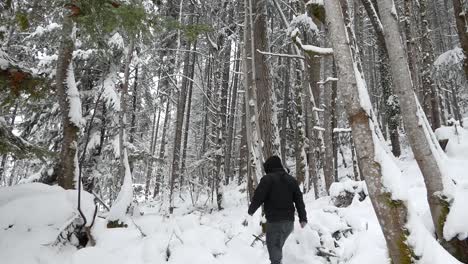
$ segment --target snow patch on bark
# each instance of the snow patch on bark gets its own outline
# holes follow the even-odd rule
[[[127,212],[133,201],[133,196],[132,177],[128,161],[127,151],[124,148],[124,160],[123,165],[125,168],[125,174],[123,184],[119,193],[106,219],[110,221],[120,220],[124,219]]]
[[[86,122],[82,116],[81,101],[79,92],[77,88],[77,85],[75,81],[73,65],[71,62],[68,69],[66,82],[67,86],[67,96],[69,103],[69,117],[71,122],[76,126],[80,128],[86,124]]]

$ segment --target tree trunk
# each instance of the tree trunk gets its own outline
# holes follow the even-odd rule
[[[461,48],[462,48],[464,56],[465,56],[463,65],[465,74],[465,76],[468,80],[468,40],[467,23],[467,19],[466,14],[468,10],[466,10],[466,4],[464,7],[463,3],[467,0],[452,0],[453,2],[453,7],[455,18],[458,35]]]
[[[73,30],[74,26],[71,15],[67,9],[63,16],[62,34],[57,63],[55,82],[59,101],[60,111],[62,114],[62,120],[63,132],[62,145],[56,171],[58,184],[65,189],[73,189],[74,185],[75,177],[77,177],[78,156],[77,156],[79,124],[71,120],[71,116],[77,113],[71,113],[71,107],[69,99],[70,95],[70,82],[74,82],[74,75],[72,63],[72,55],[74,48]],[[79,101],[79,94],[78,97],[74,99]]]
[[[185,77],[182,81],[182,84],[178,93],[176,120],[174,134],[173,152],[172,163],[172,170],[170,180],[169,211],[172,215],[174,209],[173,198],[174,189],[176,188],[176,180],[180,180],[180,166],[179,168],[180,160],[180,154],[182,134],[182,129],[185,110],[185,106],[187,98],[187,80]],[[186,77],[189,67],[190,53],[186,53],[184,60],[184,74]]]
[[[152,127],[150,144],[150,148],[149,153],[146,158],[145,161],[145,172],[146,176],[145,187],[145,200],[149,200],[148,199],[150,193],[150,189],[152,166],[154,157],[155,147],[155,142],[157,139],[157,135],[155,132],[156,127],[159,127],[160,115],[161,111],[159,107],[158,109],[158,113],[154,112],[153,115]]]
[[[266,56],[261,54],[259,51],[268,51],[269,49],[267,33],[267,19],[266,14],[267,6],[267,2],[263,0],[252,0],[254,18],[253,19],[253,50],[255,62],[255,76],[256,90],[258,102],[258,113],[261,139],[263,144],[263,152],[266,158],[267,157],[280,154],[279,143],[279,136],[276,112],[276,97],[271,85],[269,65]]]
[[[153,194],[153,198],[154,198],[158,195],[159,195],[161,184],[163,180],[162,171],[165,164],[165,154],[167,137],[167,133],[169,129],[169,122],[171,118],[170,104],[171,98],[170,100],[171,94],[170,92],[167,96],[166,108],[164,116],[164,124],[163,124],[161,140],[159,154],[157,161],[158,161],[158,166],[156,174],[156,181],[154,190]]]
[[[244,44],[244,77],[246,93],[245,91],[246,119],[246,139],[249,156],[248,163],[248,174],[251,178],[246,182],[251,182],[252,189],[249,194],[253,195],[253,191],[263,174],[262,164],[264,159],[264,153],[262,149],[262,140],[258,117],[259,113],[257,103],[257,72],[256,65],[263,63],[256,63],[258,55],[256,56],[254,40],[254,11],[252,1],[258,1],[256,0],[245,0],[245,13]],[[269,147],[263,148],[266,152],[267,149],[272,152],[273,142],[269,142]],[[260,16],[263,17],[262,23],[256,22],[257,26],[261,26],[266,27],[265,23],[264,16]],[[267,93],[271,92],[268,86]],[[264,118],[268,118],[268,115],[263,115]],[[269,96],[265,98],[269,101]],[[265,65],[261,67],[267,67]]]
[[[354,65],[350,47],[346,38],[346,31],[340,5],[338,0],[324,1],[328,21],[330,26],[330,31],[339,78],[338,82],[339,90],[343,92],[344,102],[354,141],[360,143],[356,145],[356,150],[361,170],[367,172],[363,175],[368,187],[369,195],[382,228],[393,263],[405,263],[412,260],[408,247],[405,243],[405,234],[404,227],[406,220],[407,213],[405,205],[400,201],[391,200],[391,194],[384,189],[382,178],[384,173],[386,173],[376,157],[383,153],[375,153],[375,144],[381,144],[373,130],[378,128],[367,111],[361,106],[371,102],[361,102],[362,90],[358,90],[358,84],[356,78],[357,73]],[[389,202],[393,206],[388,206]]]
[[[380,77],[383,96],[383,113],[384,121],[383,128],[385,131],[385,122],[388,126],[392,148],[392,152],[395,157],[399,157],[401,153],[401,150],[398,131],[398,126],[400,117],[398,101],[392,89],[393,85],[392,75],[391,75],[389,62],[388,51],[385,45],[385,39],[379,16],[375,6],[372,4],[371,0],[361,0],[362,3],[369,17],[377,36],[379,59],[380,59],[379,64]]]
[[[442,177],[441,169],[439,166],[438,153],[433,150],[441,149],[428,137],[434,137],[433,133],[425,125],[427,121],[420,108],[418,110],[418,102],[413,92],[412,81],[402,43],[400,41],[400,37],[397,18],[393,12],[393,1],[383,0],[378,0],[378,6],[381,13],[382,23],[386,30],[385,35],[386,45],[388,50],[395,87],[399,97],[402,110],[404,112],[403,119],[408,139],[417,162],[425,181],[430,209],[437,236],[445,248],[454,255],[456,255],[457,248],[462,248],[461,241],[455,239],[448,243],[444,241],[443,232],[443,223],[445,223],[447,214],[445,213],[448,209],[446,203],[441,196],[443,192]],[[468,259],[468,250],[464,251],[465,256],[459,256],[466,262]]]
[[[237,49],[235,66],[234,67],[235,74],[234,75],[233,86],[231,100],[230,105],[229,120],[227,130],[226,142],[225,157],[224,156],[225,164],[225,173],[226,177],[225,180],[227,185],[229,182],[229,178],[233,178],[232,160],[231,162],[232,156],[233,139],[234,131],[234,124],[236,119],[235,114],[237,107],[238,88],[239,82],[239,74],[237,74],[240,69],[240,65],[241,47],[242,46],[238,45]]]
[[[138,96],[138,74],[139,68],[137,64],[135,67],[135,74],[133,86],[132,97],[132,106],[131,119],[129,133],[129,143],[133,144],[136,132],[136,125],[137,121],[136,118],[136,114],[138,110],[138,106],[137,102]],[[134,165],[132,160],[130,160],[129,162],[130,168],[130,170],[133,174],[133,171]]]
[[[187,153],[188,137],[190,124],[190,120],[192,103],[193,83],[195,71],[196,57],[196,48],[197,44],[195,41],[194,45],[192,59],[190,66],[190,70],[189,77],[191,80],[189,80],[188,88],[187,105],[187,109],[186,113],[185,120],[184,134],[182,155],[181,164],[181,169],[180,186],[182,189],[186,175],[186,159]]]
[[[325,155],[324,156],[324,174],[325,182],[332,182],[337,181],[337,177],[334,174],[336,164],[334,162],[334,150],[335,143],[333,130],[334,130],[335,108],[334,110],[335,105],[334,102],[336,98],[336,92],[334,95],[332,86],[335,81],[330,78],[337,78],[331,74],[333,74],[332,67],[333,62],[333,58],[330,57],[325,64],[325,68],[324,77],[325,80],[323,84],[324,88],[324,103],[325,107],[324,118],[324,124],[323,128],[325,129],[324,134]]]
[[[422,50],[422,61],[421,74],[422,80],[423,90],[428,91],[430,99],[431,109],[432,125],[432,129],[435,130],[441,126],[439,94],[436,86],[432,78],[432,66],[434,62],[434,50],[432,42],[430,35],[431,30],[429,27],[429,22],[427,16],[427,0],[419,0],[420,14],[421,20],[422,34],[421,38]]]

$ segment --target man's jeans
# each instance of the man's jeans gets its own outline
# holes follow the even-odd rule
[[[288,237],[293,230],[294,225],[294,221],[282,221],[280,222],[274,222],[266,224],[266,240],[267,248],[269,253],[271,264],[281,264],[282,258],[282,249],[285,242]]]

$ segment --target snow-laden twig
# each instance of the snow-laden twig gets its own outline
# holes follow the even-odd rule
[[[305,57],[298,55],[290,54],[274,53],[267,52],[261,51],[257,49],[257,53],[258,52],[264,55],[277,56],[282,57],[295,58],[303,60],[305,59]]]

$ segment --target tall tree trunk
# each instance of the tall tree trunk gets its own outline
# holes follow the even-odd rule
[[[463,5],[464,4],[466,0],[452,0],[453,2],[453,7],[455,18],[458,35],[461,48],[462,48],[465,57],[464,59],[464,63],[463,65],[465,73],[465,76],[468,80],[468,38],[467,23],[467,19],[466,14],[468,10],[466,10],[466,5],[467,4]]]
[[[423,89],[424,90],[428,91],[430,99],[431,109],[432,127],[433,131],[441,126],[439,94],[436,86],[432,78],[432,67],[434,60],[434,50],[432,42],[430,35],[431,30],[429,27],[429,23],[427,15],[427,0],[419,0],[420,13],[421,21],[422,33],[421,38],[422,50],[422,59],[423,65],[421,68],[422,73],[421,73]]]
[[[287,137],[287,122],[289,117],[290,117],[289,113],[290,105],[290,94],[291,80],[290,82],[291,60],[286,58],[286,62],[283,67],[281,80],[283,80],[283,99],[282,114],[280,132],[281,159],[286,163],[286,157],[287,149],[286,151]],[[291,48],[292,47],[288,46],[288,54],[292,53],[291,52]]]
[[[334,149],[335,145],[333,132],[334,128],[335,111],[334,106],[335,108],[336,91],[334,95],[333,86],[333,82],[336,82],[335,77],[332,70],[333,62],[333,58],[329,57],[331,58],[326,58],[327,62],[325,63],[324,78],[325,80],[323,84],[324,88],[324,103],[325,107],[324,118],[324,136],[325,154],[323,159],[324,161],[324,174],[325,182],[332,182],[337,181],[337,177],[334,174],[334,169],[336,165],[334,162]]]
[[[187,109],[185,119],[185,123],[183,139],[183,147],[182,152],[181,167],[180,188],[183,188],[184,182],[186,175],[186,162],[187,150],[190,121],[192,103],[193,83],[195,71],[196,57],[196,48],[197,44],[195,41],[194,45],[192,58],[190,66],[190,70],[189,77],[191,80],[189,80],[188,88],[187,105],[186,104]]]
[[[155,133],[156,127],[159,127],[160,115],[161,111],[159,107],[158,109],[158,113],[154,112],[153,115],[152,127],[150,144],[150,148],[149,153],[145,159],[145,173],[146,177],[145,186],[145,200],[148,200],[150,192],[151,177],[152,167],[154,157],[155,147],[155,142],[157,139],[157,133]]]
[[[182,84],[178,93],[176,120],[174,134],[173,152],[172,163],[172,170],[170,178],[169,211],[172,215],[174,208],[173,199],[173,194],[176,187],[176,180],[180,180],[180,155],[182,135],[182,131],[185,109],[186,102],[187,98],[187,84],[188,82],[186,78],[182,79]],[[190,60],[190,53],[186,53],[184,60],[184,76],[187,76]]]
[[[236,119],[235,114],[237,107],[238,102],[237,101],[237,97],[239,81],[239,76],[238,71],[239,73],[240,67],[241,45],[238,45],[237,48],[236,59],[234,67],[235,74],[234,75],[233,86],[230,105],[229,120],[227,130],[226,143],[225,158],[224,156],[225,164],[225,171],[226,179],[225,177],[226,184],[229,183],[229,178],[233,178],[232,173],[233,175],[232,163],[231,159],[232,159],[233,136],[234,134],[234,124]]]
[[[295,88],[295,92],[294,94],[296,110],[294,117],[294,123],[296,124],[295,131],[295,151],[296,173],[296,178],[299,184],[302,185],[302,189],[306,189],[306,174],[308,173],[307,166],[307,154],[305,150],[305,144],[307,124],[305,121],[305,117],[303,108],[304,104],[303,94],[304,86],[308,86],[308,82],[307,82],[302,74],[296,74]],[[316,182],[314,182],[315,193],[316,199],[318,196],[318,190]],[[309,166],[315,165],[310,159],[309,161]]]
[[[254,14],[253,23],[253,50],[255,62],[255,79],[258,104],[258,110],[260,133],[263,146],[263,152],[267,158],[268,157],[280,154],[279,143],[279,136],[276,112],[276,97],[271,84],[269,67],[267,57],[258,51],[268,51],[269,49],[267,33],[267,19],[266,15],[267,7],[267,2],[263,0],[252,0],[253,14]]]
[[[73,96],[77,96],[73,99],[79,101],[79,95],[72,95],[72,93],[70,85],[75,85],[72,61],[72,55],[74,48],[74,23],[72,20],[72,16],[69,10],[65,10],[63,16],[62,33],[60,46],[58,55],[55,81],[57,94],[58,94],[60,110],[62,114],[62,120],[63,132],[62,145],[56,171],[57,178],[59,186],[68,189],[73,189],[75,177],[77,177],[78,163],[78,156],[77,156],[79,125],[76,120],[71,120],[73,115],[79,114],[72,112],[70,99]],[[81,117],[81,106],[79,108],[73,110],[79,110],[80,119]]]
[[[348,40],[346,38],[346,31],[340,5],[338,0],[324,1],[328,21],[330,26],[330,31],[339,78],[338,82],[339,90],[343,92],[348,119],[351,125],[353,138],[355,142],[359,142],[356,147],[360,168],[365,172],[364,177],[368,187],[369,195],[382,228],[389,249],[389,253],[394,263],[405,263],[405,261],[411,261],[411,257],[408,253],[408,247],[405,243],[405,235],[404,228],[407,214],[405,205],[400,201],[395,201],[391,200],[391,193],[385,190],[382,177],[386,175],[384,169],[376,157],[384,153],[376,153],[376,144],[381,144],[378,139],[374,131],[378,129],[368,112],[370,109],[364,109],[362,105],[371,102],[361,102],[363,91],[358,89],[358,85],[356,77],[360,72],[356,72]],[[387,206],[391,203],[396,206]]]
[[[440,194],[443,194],[442,173],[437,158],[440,154],[434,151],[440,149],[431,139],[434,135],[426,125],[427,120],[424,115],[418,107],[418,102],[413,92],[411,77],[405,55],[403,46],[400,39],[398,20],[397,16],[393,13],[394,5],[393,1],[383,0],[377,0],[378,6],[381,13],[382,23],[385,29],[384,33],[390,60],[393,78],[396,90],[399,96],[401,108],[404,113],[403,119],[409,142],[419,167],[423,175],[427,190],[429,205],[436,232],[438,238],[446,249],[453,254],[456,255],[457,250],[463,248],[462,242],[456,239],[449,242],[445,241],[443,235],[443,225],[446,219],[448,207]],[[459,259],[466,262],[468,259],[468,250],[464,249],[464,256],[459,256]]]
[[[256,65],[262,63],[256,63],[258,55],[256,55],[254,40],[254,11],[252,1],[258,1],[256,0],[244,0],[245,15],[244,24],[246,25],[244,29],[244,65],[244,78],[246,91],[244,95],[246,110],[246,139],[249,156],[248,163],[248,176],[252,178],[246,182],[251,182],[252,190],[248,191],[250,195],[253,195],[253,190],[256,186],[262,176],[263,172],[262,164],[264,159],[264,152],[262,149],[262,140],[259,122],[259,114],[257,102],[257,72]],[[265,26],[264,15],[261,25]],[[270,151],[272,151],[272,142],[270,142]],[[269,88],[266,91],[268,94]],[[264,117],[268,117],[266,114]]]
[[[420,101],[423,97],[419,87],[419,80],[416,67],[417,63],[417,57],[416,55],[417,49],[415,41],[413,38],[414,34],[413,33],[414,30],[412,25],[413,9],[413,0],[404,0],[404,24],[405,29],[404,29],[406,40],[406,49],[407,53],[406,54],[408,61],[408,65],[411,76],[413,87],[418,94]]]
[[[246,104],[242,102],[241,130],[241,140],[239,146],[239,154],[240,152],[239,159],[238,184],[240,185],[241,184],[243,179],[247,179],[247,183],[251,178],[252,177],[247,177],[248,169],[248,161],[249,155],[247,142],[246,121]],[[249,192],[253,191],[253,186],[247,184],[247,190],[250,198],[253,194]]]
[[[171,94],[170,92],[167,96],[166,101],[166,107],[164,117],[164,123],[162,129],[162,133],[160,146],[159,153],[157,161],[158,161],[158,166],[156,174],[156,181],[154,190],[153,194],[153,198],[155,198],[160,192],[161,184],[163,180],[162,171],[163,173],[163,168],[166,164],[165,159],[165,155],[167,140],[167,135],[169,128],[169,122],[171,118],[170,104],[171,98],[170,100]]]
[[[136,132],[136,126],[137,121],[136,118],[136,114],[138,110],[138,80],[138,74],[139,68],[137,64],[135,67],[135,73],[133,86],[132,97],[132,106],[131,119],[129,133],[129,143],[133,144]],[[134,163],[131,159],[129,162],[130,168],[130,170],[133,174]]]
[[[385,122],[388,126],[392,148],[392,152],[395,157],[399,157],[401,153],[401,150],[398,131],[399,117],[400,114],[398,101],[392,89],[393,85],[392,75],[391,75],[389,62],[388,51],[385,45],[385,39],[383,30],[376,6],[372,4],[371,0],[361,0],[362,3],[369,17],[375,32],[376,32],[378,44],[380,78],[381,82],[383,97],[383,114]],[[384,130],[385,128],[385,124],[383,124]]]

